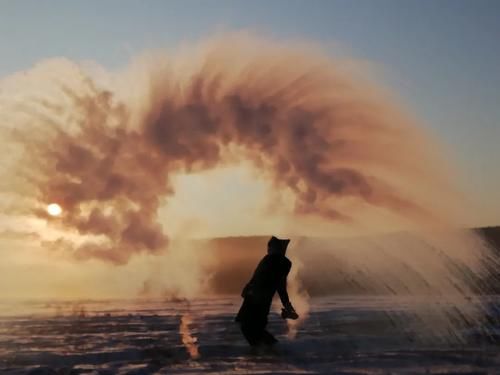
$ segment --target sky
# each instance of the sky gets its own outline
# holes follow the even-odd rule
[[[461,188],[477,203],[477,212],[471,213],[477,225],[500,225],[500,149],[498,145],[500,138],[500,2],[493,0],[335,0],[321,1],[275,0],[231,1],[227,0],[132,1],[128,0],[88,1],[3,1],[0,6],[0,78],[28,69],[41,60],[56,57],[65,57],[78,61],[94,61],[109,69],[126,65],[132,57],[151,49],[172,49],[186,42],[199,40],[218,32],[248,30],[262,36],[286,40],[313,41],[329,54],[346,54],[373,64],[376,80],[389,87],[410,113],[418,118],[422,125],[442,142],[450,158],[459,167]],[[185,210],[185,217],[170,227],[170,231],[182,233],[182,225],[203,227],[199,234],[224,235],[241,234],[253,224],[257,230],[267,227],[268,222],[252,223],[252,215],[262,209],[257,199],[266,187],[256,183],[253,174],[245,170],[235,170],[230,180],[225,172],[215,171],[203,179],[180,176],[176,181],[180,192],[162,215],[169,218]],[[123,284],[123,275],[140,283],[148,268],[155,260],[143,259],[121,271],[112,270],[97,262],[84,270],[75,265],[62,264],[41,256],[34,261],[33,251],[39,251],[31,244],[16,245],[17,238],[3,237],[1,247],[17,246],[16,251],[5,253],[0,268],[2,285],[14,282],[26,292],[21,295],[88,295],[88,290],[97,289],[104,283],[110,288],[102,290],[125,295],[129,292],[127,284]],[[221,200],[228,196],[217,194],[221,187],[233,184],[234,192],[259,191],[239,206],[224,207]],[[193,187],[204,183],[204,193],[218,198],[206,203],[205,217],[198,223],[189,222],[189,210],[200,210],[199,190]],[[231,232],[219,232],[224,220],[209,216],[215,211],[221,213],[220,218],[236,218]],[[18,292],[0,292],[5,297]]]
[[[48,0],[43,2],[35,1],[0,1],[0,77],[28,68],[42,59],[63,56],[79,61],[93,60],[110,69],[124,65],[135,55],[150,49],[171,49],[187,41],[195,41],[219,31],[249,30],[273,38],[312,41],[324,46],[326,53],[345,53],[371,62],[378,72],[377,79],[390,88],[413,114],[448,147],[450,157],[459,166],[464,190],[479,204],[478,224],[500,224],[500,170],[497,166],[500,155],[497,145],[500,135],[500,53],[498,46],[500,34],[500,2],[493,0],[465,0],[438,1],[403,0],[259,1],[194,1],[96,1],[74,2]]]

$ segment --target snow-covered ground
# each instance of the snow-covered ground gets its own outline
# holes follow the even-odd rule
[[[422,332],[404,326],[405,315],[415,308],[415,299],[402,300],[395,297],[334,296],[311,300],[311,314],[299,328],[295,340],[287,337],[287,324],[274,313],[270,318],[269,330],[277,335],[280,342],[273,352],[253,352],[246,343],[233,319],[241,300],[235,297],[223,297],[186,301],[133,300],[127,301],[32,302],[0,304],[0,372],[18,374],[84,374],[215,373],[249,373],[253,374],[274,373],[377,374],[463,373],[467,374],[500,373],[500,355],[495,339],[469,328],[465,334],[467,343],[447,344],[421,339]],[[490,300],[493,312],[497,298]]]

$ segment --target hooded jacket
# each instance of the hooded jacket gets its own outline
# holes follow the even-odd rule
[[[269,311],[274,294],[278,292],[284,307],[291,306],[288,295],[286,285],[287,276],[291,268],[292,262],[285,256],[288,244],[290,241],[289,239],[283,240],[273,236],[268,243],[268,252],[260,262],[257,267],[250,281],[243,290],[242,297],[251,300],[253,303],[265,305]]]

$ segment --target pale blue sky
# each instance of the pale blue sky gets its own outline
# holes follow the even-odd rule
[[[222,29],[234,30],[249,29],[280,38],[308,39],[331,46],[334,41],[357,57],[370,60],[383,66],[384,76],[380,78],[399,95],[401,99],[441,140],[449,145],[464,174],[464,187],[481,202],[484,210],[483,222],[500,224],[500,149],[498,145],[500,138],[500,0],[330,0],[218,1],[214,0],[144,1],[36,1],[0,1],[0,77],[27,68],[42,58],[64,56],[78,60],[94,60],[107,67],[123,65],[135,54],[150,48],[170,48],[186,40],[195,40]]]

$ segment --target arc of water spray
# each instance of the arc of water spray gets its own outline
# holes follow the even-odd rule
[[[473,234],[441,235],[464,224],[468,209],[454,187],[453,176],[437,145],[410,116],[406,115],[395,100],[353,70],[351,62],[328,58],[316,51],[277,44],[240,35],[231,35],[210,40],[188,53],[170,57],[151,55],[135,61],[124,72],[105,74],[107,80],[100,79],[69,60],[59,59],[41,63],[26,73],[15,75],[0,83],[0,122],[9,126],[11,140],[24,154],[6,175],[8,193],[17,196],[22,192],[16,212],[28,213],[81,237],[79,241],[65,238],[48,243],[52,250],[57,249],[76,260],[98,259],[117,265],[126,263],[137,253],[160,254],[168,249],[169,240],[158,218],[158,211],[164,198],[174,194],[170,178],[176,174],[203,171],[243,160],[250,161],[275,188],[292,193],[294,216],[319,216],[326,224],[339,223],[354,225],[363,212],[375,212],[377,219],[388,216],[416,231],[430,244],[446,253],[446,258],[422,249],[401,250],[398,254],[431,289],[458,306],[468,316],[479,313],[466,298],[472,293],[471,282],[448,266],[455,263],[472,275],[485,273],[484,262],[492,260],[491,251]],[[396,294],[402,284],[408,293],[419,293],[416,284],[401,267],[388,270],[387,264],[374,249],[361,258],[345,252],[349,261],[356,262],[366,275]],[[53,202],[60,204],[64,213],[55,220],[48,216],[45,207]],[[444,317],[453,330],[454,319]]]

